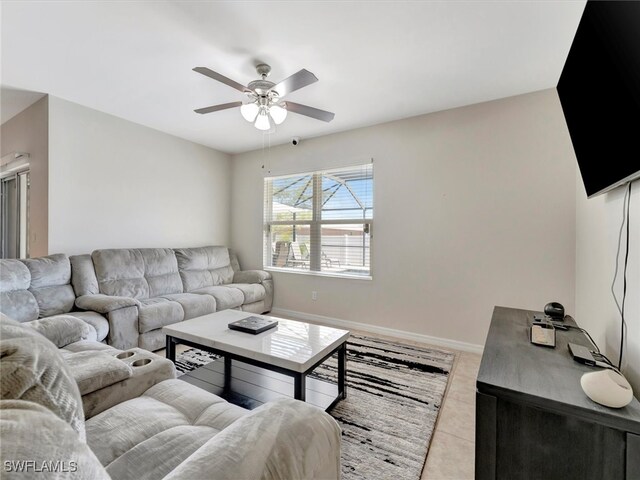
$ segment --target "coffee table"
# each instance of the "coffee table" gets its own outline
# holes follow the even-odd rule
[[[227,394],[231,393],[232,371],[232,362],[236,361],[293,378],[293,398],[305,401],[307,394],[307,375],[334,354],[338,353],[337,394],[328,405],[321,405],[328,411],[340,400],[346,398],[346,341],[350,335],[350,331],[292,320],[263,316],[235,310],[225,310],[163,327],[163,332],[166,336],[166,356],[175,363],[175,348],[179,343],[213,353],[222,357],[224,362],[224,381],[223,392]],[[229,329],[228,323],[251,316],[258,316],[278,320],[276,327],[256,335]],[[263,384],[283,383],[272,378],[265,378],[264,382],[252,382]],[[247,374],[254,375],[260,370],[254,369]],[[318,388],[314,387],[314,391],[322,390],[327,391],[324,387]],[[327,383],[316,379],[310,379],[316,383]],[[213,367],[208,373],[215,376]]]

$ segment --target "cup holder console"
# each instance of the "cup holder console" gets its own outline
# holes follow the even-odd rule
[[[131,362],[130,365],[134,367],[141,367],[147,365],[153,361],[153,358],[140,358],[136,360],[132,361],[134,356],[138,356],[138,352],[129,350],[130,351],[123,351],[114,356],[115,357],[128,363]]]
[[[132,364],[133,367],[140,367],[148,364],[152,362],[152,359],[148,358],[145,358],[134,361]]]

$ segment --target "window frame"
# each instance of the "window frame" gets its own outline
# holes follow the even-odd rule
[[[332,173],[342,170],[348,170],[353,168],[369,166],[373,169],[373,159],[366,163],[361,163],[350,166],[329,168],[318,170],[264,177],[263,218],[263,238],[262,247],[263,269],[267,271],[339,278],[366,280],[373,280],[374,218],[322,219],[323,194],[322,179],[328,172]],[[322,239],[321,230],[323,225],[363,225],[364,230],[369,236],[369,269],[367,275],[348,273],[322,271]],[[309,226],[310,238],[320,238],[320,248],[309,248],[310,254],[310,263],[308,269],[298,269],[294,267],[277,267],[272,265],[272,255],[269,264],[267,264],[268,253],[267,248],[272,242],[271,231],[273,226]],[[312,193],[312,218],[305,220],[270,220],[273,215],[273,179],[284,178],[285,176],[311,175],[313,184]],[[371,197],[374,206],[374,192],[375,188],[372,176]]]

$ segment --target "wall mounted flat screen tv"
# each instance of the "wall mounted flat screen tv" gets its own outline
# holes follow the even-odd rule
[[[559,81],[557,89],[587,194],[591,197],[608,191],[640,176],[640,1],[588,1]]]

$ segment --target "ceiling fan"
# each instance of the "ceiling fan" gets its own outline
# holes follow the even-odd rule
[[[242,116],[260,130],[270,130],[274,124],[279,125],[285,120],[288,111],[296,113],[327,122],[333,120],[335,114],[327,111],[296,103],[282,100],[285,95],[318,81],[317,77],[305,68],[276,84],[267,80],[272,68],[265,64],[258,64],[256,69],[261,79],[251,81],[247,87],[205,67],[194,67],[194,71],[225,84],[247,95],[248,99],[247,104],[240,101],[196,109],[195,113],[204,114],[236,107],[240,107]]]

